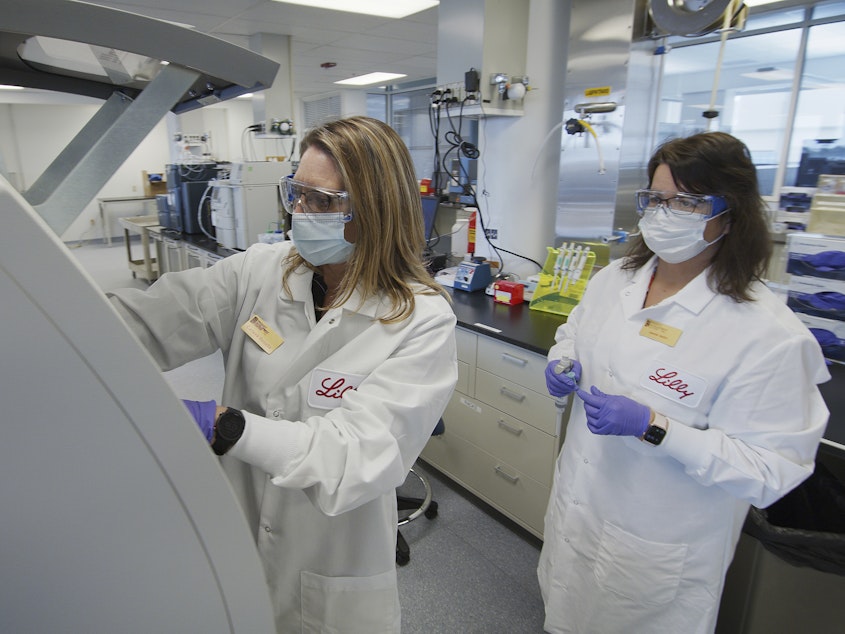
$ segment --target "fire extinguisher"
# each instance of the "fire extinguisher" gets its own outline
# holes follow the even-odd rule
[[[474,254],[475,250],[476,234],[477,211],[472,211],[469,218],[468,229],[468,234],[467,252],[471,258]]]

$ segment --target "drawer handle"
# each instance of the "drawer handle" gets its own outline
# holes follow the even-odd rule
[[[513,391],[505,387],[500,387],[500,394],[518,402],[522,402],[526,397],[524,394],[520,394]]]
[[[500,476],[515,485],[519,480],[519,476],[513,476],[504,471],[498,464],[495,468],[495,472]]]
[[[517,365],[523,367],[527,365],[527,360],[516,357],[507,353],[502,353],[502,360],[508,361]]]
[[[502,428],[509,432],[510,432],[516,436],[520,436],[524,431],[522,428],[518,428],[507,424],[504,420],[500,419],[498,421],[498,425]]]

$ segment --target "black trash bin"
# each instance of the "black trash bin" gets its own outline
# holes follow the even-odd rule
[[[764,548],[786,561],[797,566],[808,566],[816,570],[845,576],[845,483],[839,481],[824,464],[819,463],[810,478],[780,500],[766,509],[751,508],[743,528],[744,532],[759,540]]]
[[[821,462],[817,462],[814,474],[782,499],[765,509],[750,508],[735,556],[727,575],[716,630],[717,634],[755,634],[785,632],[842,633],[845,629],[845,483]]]

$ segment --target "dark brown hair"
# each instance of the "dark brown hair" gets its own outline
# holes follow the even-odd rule
[[[772,249],[765,204],[760,195],[756,170],[747,147],[737,138],[722,132],[707,132],[667,141],[656,150],[648,163],[648,176],[650,184],[658,165],[667,165],[678,188],[689,193],[716,195],[724,197],[728,205],[729,232],[721,239],[708,271],[708,282],[715,291],[731,297],[738,302],[751,301],[750,285],[765,275]],[[623,269],[639,269],[654,255],[640,236],[632,242]]]

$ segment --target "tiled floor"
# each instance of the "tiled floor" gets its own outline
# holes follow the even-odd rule
[[[398,569],[400,597],[403,612],[403,633],[408,634],[533,634],[542,632],[543,608],[536,573],[540,541],[520,528],[428,466],[421,464],[419,470],[429,476],[439,509],[437,517],[430,520],[422,517],[401,528],[411,550],[411,561]],[[128,266],[126,250],[122,240],[115,240],[111,247],[95,242],[72,247],[71,251],[97,284],[104,290],[130,286],[145,288],[147,283],[132,278]],[[179,397],[199,400],[212,398],[219,399],[222,388],[222,366],[220,354],[216,354],[165,374],[167,379]],[[418,495],[415,487],[407,494]]]

